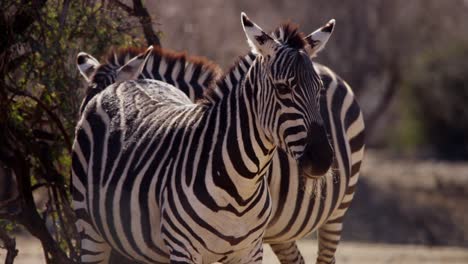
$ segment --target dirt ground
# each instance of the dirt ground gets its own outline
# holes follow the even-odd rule
[[[468,250],[462,248],[450,247],[429,247],[409,245],[368,244],[366,243],[344,242],[340,247],[337,256],[337,263],[340,264],[401,264],[410,264],[414,263],[423,264],[468,264]],[[18,237],[17,241],[20,252],[15,260],[15,264],[45,264],[42,254],[42,250],[37,240],[27,237]],[[317,244],[312,240],[304,240],[299,243],[299,247],[306,260],[306,263],[315,263]],[[263,263],[279,263],[269,247],[266,245],[264,259]],[[0,263],[4,263],[5,252],[0,249]]]

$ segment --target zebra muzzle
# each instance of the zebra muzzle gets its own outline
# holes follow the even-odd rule
[[[330,168],[333,162],[334,154],[326,132],[324,127],[317,124],[314,124],[312,127],[308,143],[305,150],[303,155],[299,160],[299,164],[300,170],[304,175],[310,178],[318,178],[325,175]]]

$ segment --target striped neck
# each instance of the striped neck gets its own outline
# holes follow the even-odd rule
[[[238,195],[236,199],[239,204],[247,203],[259,189],[263,177],[268,169],[274,152],[276,148],[266,136],[257,119],[256,111],[253,106],[254,99],[252,94],[257,88],[256,72],[259,65],[254,63],[251,68],[246,70],[243,63],[238,63],[223,79],[219,80],[211,93],[207,94],[204,104],[208,106],[208,120],[217,124],[216,131],[223,138],[218,138],[221,148],[216,148],[212,158],[213,166],[223,164],[217,174],[221,176],[220,180],[225,181],[217,185],[226,185],[226,192],[235,187]],[[224,91],[219,95],[217,91]]]
[[[216,85],[209,87],[205,89],[204,97],[207,101],[212,103],[221,100],[225,95],[230,93],[233,88],[236,88],[237,84],[242,82],[248,71],[252,65],[256,57],[257,56],[250,51],[247,55],[240,57],[231,69],[218,81]]]

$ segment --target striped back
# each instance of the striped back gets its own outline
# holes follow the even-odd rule
[[[220,78],[222,71],[218,65],[211,61],[203,57],[195,56],[189,56],[184,52],[178,52],[167,49],[163,49],[159,47],[155,47],[151,53],[138,79],[150,79],[159,80],[175,86],[185,93],[192,101],[201,99],[206,88],[214,86],[216,80]],[[116,68],[120,67],[133,57],[143,52],[144,48],[127,47],[113,50],[107,58],[106,63]]]
[[[140,77],[164,81],[175,86],[185,93],[193,101],[202,97],[205,87],[209,87],[214,86],[215,81],[221,76],[221,70],[219,66],[205,58],[193,56],[188,56],[184,53],[179,53],[158,48],[154,50],[152,55],[149,59]]]

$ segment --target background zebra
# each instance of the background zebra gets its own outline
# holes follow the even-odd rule
[[[250,44],[260,54],[246,73],[241,62],[218,82],[209,97],[201,103],[193,104],[178,90],[162,83],[148,80],[124,82],[100,90],[87,102],[77,128],[73,160],[73,190],[75,207],[90,215],[79,219],[97,230],[89,231],[87,239],[94,236],[95,241],[82,240],[85,261],[105,261],[110,247],[105,248],[104,240],[123,255],[142,262],[165,262],[170,258],[172,262],[260,262],[262,257],[262,237],[270,215],[271,205],[265,174],[276,146],[285,150],[292,156],[300,160],[304,167],[328,169],[333,158],[318,107],[318,94],[321,88],[321,83],[304,51],[305,47],[314,52],[296,30],[286,29],[287,41],[279,43],[266,34],[243,15],[243,25]],[[317,146],[316,152],[322,153],[324,165],[314,164],[309,155],[316,154],[305,146]],[[125,65],[112,77],[103,80],[119,80],[121,72],[135,78],[135,66],[128,72]],[[101,70],[108,70],[101,65],[93,74],[91,90],[102,87],[95,78]],[[232,75],[239,75],[241,82],[233,83]],[[149,57],[140,56],[133,60],[135,64]],[[310,145],[311,136],[318,142]],[[322,40],[326,41],[330,34],[326,34]]]
[[[343,217],[351,203],[359,176],[359,172],[364,152],[364,124],[361,110],[349,85],[330,69],[318,63],[313,63],[315,69],[323,81],[324,89],[320,102],[323,119],[327,127],[327,131],[333,143],[335,158],[333,166],[333,174],[327,175],[325,180],[308,179],[303,182],[297,180],[301,169],[296,168],[297,162],[281,150],[274,156],[269,174],[269,186],[273,201],[273,209],[272,220],[267,229],[265,240],[269,242],[282,263],[301,263],[303,260],[294,242],[315,230],[319,230],[319,250],[318,263],[332,263],[336,249],[340,239]],[[199,100],[204,92],[219,76],[220,69],[213,62],[197,57],[188,57],[181,53],[177,53],[164,49],[155,48],[139,77],[165,81],[176,86],[189,96],[192,101]],[[116,52],[122,56],[113,56],[109,62],[117,68],[126,63],[128,59],[140,53],[142,49],[126,48]],[[255,54],[251,53],[239,59],[244,70],[248,69],[255,58]],[[274,33],[275,37],[284,42],[284,34],[280,27]],[[230,75],[228,82],[238,82],[239,76]],[[334,208],[329,204],[335,204]]]

